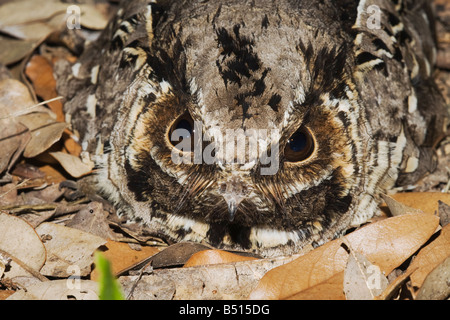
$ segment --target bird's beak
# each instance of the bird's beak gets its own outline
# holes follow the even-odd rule
[[[237,210],[241,202],[245,199],[247,195],[248,189],[245,183],[240,181],[237,177],[233,177],[233,178],[225,182],[219,183],[219,190],[228,206],[229,220],[231,222],[234,220]]]
[[[227,203],[228,207],[229,217],[229,221],[231,222],[234,220],[235,214],[240,203],[240,201],[236,201],[236,199],[230,198],[229,199],[225,199]]]

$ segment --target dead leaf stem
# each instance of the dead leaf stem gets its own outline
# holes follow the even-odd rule
[[[37,271],[33,269],[26,264],[22,261],[16,257],[5,251],[1,249],[0,248],[0,253],[5,256],[9,258],[16,263],[22,268],[33,276],[41,281],[49,281],[49,279],[44,276]]]

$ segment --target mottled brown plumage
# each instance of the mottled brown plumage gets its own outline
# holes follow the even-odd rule
[[[373,215],[382,193],[410,186],[434,167],[433,145],[443,131],[447,120],[444,104],[433,80],[433,68],[436,57],[432,12],[427,0],[250,1],[186,1],[124,1],[117,14],[97,41],[90,44],[76,65],[59,65],[59,92],[66,97],[65,110],[71,117],[72,126],[80,135],[83,147],[98,164],[96,185],[99,192],[112,202],[121,214],[146,224],[155,234],[175,240],[205,241],[220,248],[251,250],[268,256],[295,252],[306,244],[318,245],[341,234],[350,226],[362,223]],[[180,132],[184,140],[174,136]]]

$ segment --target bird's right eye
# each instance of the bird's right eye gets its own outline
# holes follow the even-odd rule
[[[300,162],[305,160],[309,158],[313,153],[315,148],[314,139],[311,132],[307,128],[301,127],[288,139],[284,152],[285,157],[287,161],[292,162]]]

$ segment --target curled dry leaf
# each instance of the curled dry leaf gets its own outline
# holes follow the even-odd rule
[[[9,37],[5,37],[0,35],[0,46],[3,48],[8,48],[8,50],[0,50],[0,64],[7,65],[12,64],[18,62],[24,58],[33,51],[40,42],[40,40],[33,39],[27,40],[13,39]]]
[[[12,79],[7,79],[0,81],[0,150],[3,150],[0,154],[0,173],[7,169],[9,169],[23,150],[31,138],[31,135],[27,127],[20,123],[15,119],[15,115],[26,111],[34,102],[27,88],[19,81]]]
[[[191,267],[196,266],[216,264],[225,263],[229,263],[241,261],[246,261],[255,260],[257,258],[244,256],[229,252],[221,250],[217,250],[204,250],[196,253],[191,256],[189,260],[185,263],[184,267]]]
[[[424,281],[422,286],[417,293],[416,300],[443,300],[449,298],[450,294],[450,257],[447,257],[446,259],[429,273]]]
[[[58,95],[56,91],[56,81],[53,75],[53,68],[49,61],[45,58],[38,55],[34,55],[26,65],[25,73],[31,81],[35,90],[36,94],[44,100],[49,100],[57,97]],[[48,103],[47,104],[49,107],[56,115],[56,120],[63,123],[64,119],[63,106],[61,100],[56,100]]]
[[[421,210],[425,213],[434,214],[438,209],[439,205],[438,200],[442,201],[446,203],[450,203],[450,193],[434,192],[406,192],[402,193],[398,193],[391,196],[391,198],[409,207]]]
[[[450,205],[440,200],[438,201],[439,205],[439,209],[438,212],[439,214],[441,226],[443,226],[443,227],[450,223]]]
[[[271,270],[263,277],[256,288],[250,295],[250,299],[284,299],[298,295],[304,291],[314,287],[315,291],[325,295],[312,297],[314,299],[342,298],[343,282],[337,282],[343,280],[343,272],[348,259],[348,252],[341,246],[343,239],[336,239],[308,253],[285,265]],[[366,256],[369,261],[379,266],[383,274],[388,274],[419,249],[422,244],[427,241],[436,229],[439,223],[439,218],[433,215],[421,214],[407,214],[372,223],[345,236],[346,240],[354,250]],[[318,290],[322,286],[327,287],[331,279],[333,290]]]
[[[25,148],[24,152],[24,156],[28,158],[34,157],[50,148],[55,142],[59,141],[67,125],[62,122],[58,122],[47,113],[31,113],[17,117],[15,118],[30,130],[31,134],[31,139]]]
[[[387,195],[383,194],[381,196],[387,205],[392,216],[396,216],[405,214],[410,213],[423,213],[423,211],[422,210],[411,207],[408,206],[403,203],[402,203]]]
[[[168,267],[175,267],[184,265],[188,261],[190,257],[196,253],[204,250],[211,249],[211,247],[200,243],[188,242],[180,242],[171,245],[161,250],[162,251],[156,254],[148,261],[154,269]]]
[[[439,236],[430,243],[425,247],[420,250],[420,251],[411,263],[408,268],[408,270],[415,270],[411,276],[411,282],[414,287],[421,287],[423,282],[427,276],[435,267],[443,262],[446,258],[450,257],[450,225],[447,225],[441,229]]]
[[[388,287],[388,281],[385,275],[383,275],[379,267],[373,264],[363,255],[357,252],[351,252],[344,273],[344,285],[343,289],[347,300],[372,300],[383,292]]]
[[[16,259],[29,268],[37,272],[42,268],[46,259],[46,250],[40,239],[40,238],[30,224],[19,218],[0,211],[0,250],[12,257],[11,268],[7,271],[5,271],[4,277],[11,278],[22,276],[29,276],[29,273],[23,269],[20,265],[21,264],[14,261]]]
[[[91,172],[94,166],[94,163],[86,163],[82,161],[79,157],[69,154],[62,152],[51,152],[50,155],[56,159],[66,171],[68,173],[73,177],[78,178],[87,174]]]
[[[116,240],[116,235],[109,226],[107,219],[108,212],[103,209],[103,205],[101,202],[97,202],[93,201],[86,205],[86,207],[78,211],[66,225],[66,226],[84,231],[100,237],[106,239]]]

